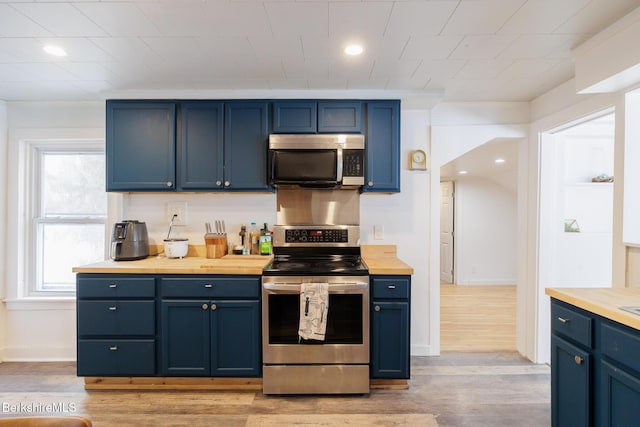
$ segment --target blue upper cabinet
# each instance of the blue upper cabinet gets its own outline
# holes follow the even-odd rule
[[[317,133],[317,101],[291,101],[285,100],[283,101],[273,101],[273,133]]]
[[[362,101],[318,101],[318,133],[362,133]]]
[[[106,187],[107,191],[172,191],[176,189],[175,176],[175,139],[176,108],[174,102],[166,101],[106,101],[106,164],[107,174]]]
[[[366,158],[365,181],[363,192],[400,192],[400,101],[391,100],[389,101],[372,101],[366,102],[366,138],[365,142]]]
[[[268,118],[269,104],[265,101],[230,101],[225,103],[225,134],[224,138],[225,144],[224,163],[225,173],[224,188],[233,191],[268,191],[272,190],[267,181],[267,162],[269,129]]]
[[[178,118],[178,142],[177,147],[179,171],[178,190],[182,191],[201,190],[222,188],[224,180],[224,106],[222,102],[210,101],[189,101],[179,103]]]
[[[362,133],[362,101],[345,101],[341,100],[329,101],[299,100],[273,101],[273,133]]]

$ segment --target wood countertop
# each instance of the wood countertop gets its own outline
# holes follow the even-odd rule
[[[137,274],[224,274],[247,275],[261,275],[263,269],[271,259],[271,256],[233,255],[227,255],[222,258],[214,259],[197,256],[188,256],[181,259],[170,259],[163,256],[151,256],[142,260],[128,261],[106,261],[73,268],[74,273],[114,273]]]
[[[380,275],[384,274],[391,275],[412,275],[414,271],[412,267],[405,263],[397,257],[397,249],[395,245],[363,245],[361,248],[363,260],[367,266],[370,274]]]
[[[141,260],[129,261],[105,261],[72,268],[74,273],[109,273],[140,274],[212,274],[261,275],[264,267],[271,261],[272,257],[253,255],[228,255],[218,259],[210,259],[202,256],[202,252],[198,250],[190,251],[188,256],[181,259],[170,259],[163,256],[151,256]],[[362,247],[363,260],[369,269],[370,274],[407,275],[413,274],[413,268],[397,258],[395,245],[367,245]]]
[[[593,313],[635,329],[640,330],[640,316],[620,309],[621,306],[640,306],[640,288],[546,288],[545,293],[549,296],[565,302]]]

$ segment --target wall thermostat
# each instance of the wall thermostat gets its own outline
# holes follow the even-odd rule
[[[427,160],[426,153],[422,150],[414,150],[410,152],[409,167],[410,170],[427,170]]]

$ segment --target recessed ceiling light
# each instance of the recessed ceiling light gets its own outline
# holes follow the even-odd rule
[[[352,44],[347,46],[344,50],[345,54],[352,56],[354,56],[362,54],[364,50],[363,46],[358,44]]]
[[[496,160],[495,158],[495,163],[498,164],[506,163],[504,162],[507,161],[503,158],[497,158]]]
[[[44,51],[51,55],[62,57],[67,55],[66,51],[62,48],[57,46],[51,45],[47,45],[43,47]]]
[[[464,175],[468,173],[466,170],[463,170],[459,171],[459,174]]]

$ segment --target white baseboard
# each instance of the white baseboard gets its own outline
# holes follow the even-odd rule
[[[412,345],[410,349],[410,355],[413,356],[439,356],[439,352],[434,351],[433,347],[430,345]]]
[[[71,347],[61,347],[57,348],[53,347],[39,348],[30,347],[26,348],[9,347],[5,347],[2,354],[2,362],[76,362],[76,349]]]
[[[502,279],[490,280],[462,280],[457,283],[458,285],[471,286],[489,286],[496,285],[494,286],[514,285],[518,282],[515,278],[511,280]]]

